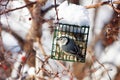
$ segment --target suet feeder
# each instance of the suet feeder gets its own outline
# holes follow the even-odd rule
[[[52,44],[51,58],[57,60],[69,61],[74,62],[82,62],[84,63],[85,61],[86,53],[88,38],[89,30],[89,26],[82,26],[67,24],[60,23],[56,24],[54,31],[53,43]],[[63,35],[67,37],[72,38],[79,47],[80,47],[81,53],[83,56],[81,59],[77,59],[77,57],[73,55],[69,55],[64,53],[60,48],[61,47],[57,44],[56,39],[56,38],[61,36]]]

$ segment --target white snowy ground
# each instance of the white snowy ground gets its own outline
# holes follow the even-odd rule
[[[60,5],[57,9],[58,9],[58,17],[61,18],[63,18],[58,22],[64,23],[80,25],[92,25],[92,21],[91,16],[92,18],[93,12],[95,10],[89,10],[89,15],[88,12],[84,7],[75,5],[73,4],[68,4],[66,1]],[[8,26],[18,34],[19,34],[24,40],[26,35],[28,31],[28,30],[31,26],[31,21],[28,19],[31,17],[27,8],[23,8],[23,9],[11,12],[11,14],[10,12],[8,17],[7,15],[7,20],[5,15],[3,15],[1,17],[1,21],[4,26]],[[100,45],[97,45],[96,52],[96,54],[99,60],[102,63],[106,62],[111,63],[112,63],[118,66],[120,65],[119,61],[120,61],[119,51],[120,45],[119,47],[120,42],[118,41],[116,42],[107,48],[106,47],[106,51],[103,51]],[[104,6],[100,8],[98,16],[98,19],[96,23],[96,34],[99,34],[100,31],[103,26],[104,23],[108,22],[111,16],[112,10],[111,8],[108,8]],[[44,48],[48,56],[51,52],[52,39],[52,35],[50,35],[50,31],[48,22],[43,24],[43,28],[42,43]],[[14,46],[18,46],[15,48],[11,50],[13,50],[13,54],[20,50],[19,44],[18,43],[16,39],[11,35],[6,32],[3,31],[2,33],[2,37],[4,45],[7,50],[9,50]],[[51,18],[55,19],[54,23],[55,21],[56,23],[56,13],[54,8],[53,8],[45,14],[44,18],[47,19],[51,19]],[[14,1],[8,5],[12,8],[21,7],[19,6],[25,5],[25,4],[23,0],[17,0],[19,1]],[[110,67],[110,69],[112,68],[111,72],[110,70],[110,75],[112,78],[113,79],[117,71],[116,72],[116,67],[110,64],[106,64],[106,66]],[[54,66],[54,71],[59,71],[63,70],[59,68],[55,61],[50,59],[49,62],[50,63],[53,68]],[[44,7],[42,8],[43,10],[50,6],[50,5],[54,5],[54,0],[48,0],[48,1]],[[97,79],[98,78],[99,78],[102,71],[105,71],[101,69],[95,73]],[[109,78],[103,75],[102,80],[106,80]],[[98,67],[99,65],[98,63],[94,63],[94,67]],[[63,0],[58,0],[57,4],[58,3],[59,5],[62,1]],[[89,77],[85,77],[85,79],[83,80],[89,80]],[[91,36],[90,34],[90,36],[89,43],[92,39]],[[65,80],[69,80],[69,78],[70,77],[66,76],[67,79]],[[26,68],[29,69],[29,66]],[[29,70],[34,71],[33,69],[31,70],[31,69]],[[33,1],[35,0],[30,0]],[[89,20],[90,17],[90,22]],[[100,54],[100,57],[98,57],[99,56]],[[91,34],[91,32],[89,33]],[[62,78],[64,78],[63,76]],[[105,15],[106,14],[108,15]],[[91,27],[92,29],[92,26]],[[102,50],[99,50],[100,49]],[[101,52],[98,52],[99,51]],[[51,64],[52,63],[54,64]]]

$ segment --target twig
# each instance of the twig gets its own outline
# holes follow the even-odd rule
[[[84,6],[88,9],[95,8],[97,8],[103,5],[107,5],[111,6],[110,1],[103,1],[105,2],[100,2],[92,5],[86,6]],[[120,4],[120,1],[113,1],[112,4]]]
[[[5,4],[2,4],[2,1],[0,1],[0,5],[3,6],[5,6],[5,8],[8,4],[10,0],[8,0],[8,2],[7,0]]]
[[[8,9],[4,11],[0,12],[0,15],[4,15],[3,14],[11,12],[17,10],[24,8],[28,6],[30,6],[34,4],[36,4],[36,2],[32,2],[30,3],[25,5],[17,8],[12,9]]]
[[[65,70],[70,74],[71,78],[71,80],[73,80],[73,73],[68,70],[68,68],[63,65],[60,61],[56,61],[57,63],[58,64]]]
[[[95,55],[94,58],[91,54],[92,59],[92,63],[96,62],[95,61]],[[95,74],[94,72],[95,80],[97,80]],[[95,70],[94,64],[93,67]]]
[[[51,56],[47,56],[47,57],[44,61],[42,60],[37,56],[36,57],[37,59],[42,62],[42,64],[41,68],[43,68],[45,64],[48,60],[50,57]],[[41,71],[39,70],[43,70],[39,68],[37,72],[35,73],[37,74]]]
[[[39,47],[39,48],[43,55],[46,56],[46,53],[41,42],[41,40],[38,40],[39,44],[38,43]]]
[[[56,61],[58,65],[59,64],[64,70],[68,71],[68,70],[60,61]]]
[[[109,78],[109,80],[112,80],[108,72],[108,68],[107,70],[106,67],[101,63],[99,61],[95,56],[92,56],[93,61],[95,61],[102,66],[105,70],[105,73],[106,71]]]
[[[101,63],[100,63],[98,59],[94,59],[105,69],[105,73],[106,71],[109,78],[109,80],[112,80],[108,72],[108,71],[105,66]]]
[[[94,63],[95,61],[99,64],[105,69],[105,71],[106,71],[109,78],[109,80],[112,80],[108,72],[108,69],[106,69],[106,67],[102,63],[99,62],[99,60],[94,55],[92,55],[92,53],[93,51],[89,51],[90,54],[92,58],[92,63]],[[96,77],[95,80],[96,80]],[[93,66],[94,67],[94,66]],[[95,69],[95,68],[94,69]],[[95,75],[95,74],[94,74]]]
[[[55,8],[57,19],[57,24],[59,21],[58,12],[57,7],[56,0],[54,0]]]
[[[4,15],[3,14],[11,12],[17,10],[24,8],[28,6],[30,6],[37,3],[38,2],[32,2],[30,3],[25,5],[17,8],[12,9],[8,9],[4,11],[0,12],[0,15]],[[93,8],[97,8],[103,5],[108,5],[112,6],[108,3],[111,1],[104,1],[106,2],[101,2],[93,5],[85,6],[87,9]],[[54,0],[55,5],[55,9],[57,17],[58,22],[59,20],[57,8],[56,0]],[[113,1],[115,2],[111,2],[114,4],[120,4],[120,1]],[[115,11],[120,12],[120,11],[115,8],[114,9]]]

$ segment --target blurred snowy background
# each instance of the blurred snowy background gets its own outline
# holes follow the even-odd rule
[[[120,0],[0,0],[0,80],[119,80],[120,76],[120,58],[120,40],[119,36],[120,18],[119,10],[120,10]],[[51,51],[52,46],[53,32],[55,25],[58,21],[61,23],[65,23],[83,26],[83,25],[90,26],[90,30],[87,50],[86,61],[85,63],[73,62],[61,61],[50,59]]]

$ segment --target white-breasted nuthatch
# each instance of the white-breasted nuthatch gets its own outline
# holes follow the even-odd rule
[[[77,57],[77,59],[81,59],[83,57],[82,52],[82,51],[78,45],[76,44],[74,40],[70,38],[65,36],[60,36],[62,37],[57,38],[57,43],[60,47],[62,51],[63,50],[65,53],[73,55]]]

